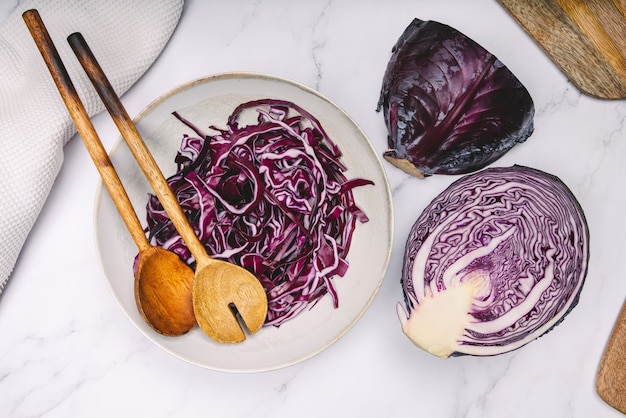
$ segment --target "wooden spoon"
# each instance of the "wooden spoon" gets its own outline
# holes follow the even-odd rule
[[[257,332],[265,321],[267,313],[267,297],[264,289],[258,279],[246,269],[227,262],[209,257],[203,245],[199,240],[181,208],[176,198],[142,138],[80,32],[68,36],[69,43],[112,117],[119,130],[175,227],[185,242],[196,262],[196,270],[193,288],[193,302],[195,315],[201,329],[214,340],[225,343],[234,343],[244,341],[246,337],[236,315],[240,315],[249,332],[253,334]]]
[[[75,89],[66,69],[37,10],[28,10],[23,14],[23,18],[48,68],[66,106],[94,163],[132,238],[139,250],[135,268],[135,297],[138,309],[145,321],[159,333],[169,336],[177,336],[186,333],[196,325],[192,302],[193,270],[175,254],[162,248],[151,246],[148,241],[127,194],[104,148]]]

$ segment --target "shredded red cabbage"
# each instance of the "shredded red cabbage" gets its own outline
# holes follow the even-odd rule
[[[199,136],[184,135],[176,158],[177,172],[168,182],[199,238],[211,256],[243,266],[259,278],[268,295],[268,315],[265,325],[278,326],[314,304],[327,293],[331,294],[334,306],[338,308],[338,297],[331,280],[335,276],[344,276],[348,267],[346,259],[357,219],[363,223],[368,221],[366,214],[357,207],[352,192],[353,188],[374,183],[364,179],[347,179],[339,148],[330,139],[316,118],[292,102],[269,99],[262,99],[244,103],[237,107],[229,118],[225,129],[209,126],[218,134],[208,135],[176,112],[173,114]],[[150,194],[147,206],[147,228],[151,243],[173,251],[194,268],[195,261],[172,224],[156,196]],[[256,124],[239,127],[238,118],[247,110],[259,112]]]

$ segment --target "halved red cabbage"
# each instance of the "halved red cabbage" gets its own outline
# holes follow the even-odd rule
[[[174,116],[195,131],[198,136],[184,135],[176,161],[178,165],[177,173],[167,180],[209,255],[243,266],[259,278],[268,296],[268,316],[265,324],[278,326],[296,315],[308,306],[312,306],[325,294],[330,293],[337,308],[339,301],[331,280],[335,276],[343,276],[348,268],[347,257],[356,221],[368,222],[366,214],[357,207],[352,192],[353,188],[374,183],[363,179],[347,179],[339,148],[327,135],[317,119],[294,103],[280,100],[265,99],[243,103],[233,111],[224,129],[210,126],[217,134],[209,135],[175,112]],[[193,267],[195,261],[155,196],[150,195],[147,207],[147,228],[151,243],[173,251]],[[258,113],[257,123],[239,127],[240,115],[250,111]]]
[[[452,27],[437,22],[414,19],[395,44],[383,80],[378,107],[383,113],[388,132],[388,149],[384,154],[385,159],[410,174],[421,177],[437,174],[466,174],[485,167],[499,158],[517,144],[526,140],[533,132],[534,103],[526,88],[504,64],[477,43]]]
[[[559,178],[538,170],[521,166],[491,168],[463,177],[452,184],[426,207],[415,223],[408,238],[402,275],[402,283],[407,313],[399,302],[398,313],[404,333],[419,347],[440,357],[465,354],[484,356],[500,354],[519,348],[547,332],[562,321],[577,303],[586,277],[589,255],[589,233],[583,210],[573,194]]]

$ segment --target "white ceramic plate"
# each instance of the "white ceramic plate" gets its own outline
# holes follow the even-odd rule
[[[368,308],[382,283],[390,258],[393,228],[391,194],[382,165],[368,139],[346,113],[315,91],[291,81],[261,74],[234,73],[213,76],[194,81],[177,88],[154,101],[135,120],[139,130],[166,177],[175,173],[174,159],[183,133],[189,131],[170,114],[177,111],[200,127],[223,126],[234,108],[239,104],[253,99],[270,98],[289,100],[304,108],[317,118],[333,141],[338,144],[344,155],[348,178],[362,177],[373,180],[375,185],[353,189],[357,205],[363,209],[371,220],[364,224],[357,223],[348,259],[350,266],[346,275],[333,280],[338,293],[339,308],[333,308],[331,298],[328,294],[310,310],[305,311],[279,328],[265,327],[241,344],[225,345],[214,342],[197,327],[181,337],[165,337],[155,332],[143,321],[136,308],[133,290],[132,264],[137,250],[105,188],[100,184],[97,192],[94,215],[97,251],[109,286],[115,298],[134,325],[159,347],[188,362],[215,370],[235,372],[251,372],[272,370],[295,364],[320,352],[335,342],[349,330]],[[119,139],[111,153],[111,158],[141,220],[145,220],[146,195],[152,192],[126,145]]]

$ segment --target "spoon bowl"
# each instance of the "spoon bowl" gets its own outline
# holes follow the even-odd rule
[[[151,246],[138,253],[135,269],[135,300],[139,311],[144,320],[156,331],[167,336],[175,336],[182,335],[194,328],[197,322],[194,313],[192,293],[193,289],[194,271],[174,253],[159,247]]]
[[[214,340],[224,343],[234,343],[244,341],[246,337],[236,318],[240,317],[250,333],[254,334],[259,330],[265,321],[267,313],[267,305],[259,304],[258,300],[266,300],[266,294],[256,277],[246,270],[233,264],[224,261],[206,258],[203,265],[196,269],[196,274],[193,287],[193,305],[196,318],[201,329]]]

